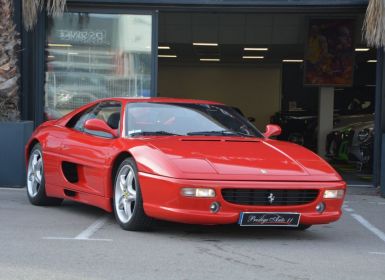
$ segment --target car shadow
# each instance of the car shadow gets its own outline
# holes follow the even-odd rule
[[[68,200],[64,200],[61,205],[62,206],[56,207],[62,211],[64,211],[63,210],[69,213],[76,215],[80,215],[87,216],[91,218],[95,217],[96,218],[106,214],[107,212],[102,209],[99,208],[94,206],[76,202]],[[50,208],[52,208],[51,205]]]
[[[299,230],[296,228],[272,227],[242,227],[236,224],[224,225],[197,225],[185,224],[162,221],[156,221],[149,234],[154,233],[162,235],[172,236],[183,239],[194,239],[207,242],[218,242],[232,240],[243,240],[247,239],[258,240],[317,240],[328,239],[320,230],[313,230],[317,227],[329,227],[331,226],[323,225],[314,227],[307,230]]]
[[[327,225],[318,225],[306,230],[299,230],[295,228],[271,227],[242,227],[236,224],[224,225],[201,225],[177,223],[159,220],[155,220],[152,226],[149,230],[141,232],[141,234],[152,236],[156,235],[171,238],[209,242],[213,243],[231,240],[243,240],[247,239],[254,240],[315,240],[327,240],[330,236],[317,229],[323,228],[328,230],[333,226]],[[65,210],[68,213],[85,216],[96,219],[103,215],[107,215],[105,211],[96,207],[75,202],[65,200],[60,208],[61,211]],[[114,214],[109,213],[111,223],[117,230],[121,229],[115,221]]]

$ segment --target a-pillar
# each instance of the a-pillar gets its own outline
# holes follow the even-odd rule
[[[333,128],[334,101],[334,87],[319,87],[319,95],[318,118],[318,138],[317,151],[320,156],[325,157],[326,151],[326,139],[327,135]]]

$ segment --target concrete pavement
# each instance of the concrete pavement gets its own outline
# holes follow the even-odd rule
[[[340,221],[329,225],[313,226],[305,232],[279,229],[243,228],[235,226],[201,226],[185,225],[161,222],[150,232],[129,232],[121,230],[114,220],[112,215],[96,208],[66,201],[61,207],[37,207],[29,204],[25,189],[0,189],[0,279],[182,279],[361,279],[385,279],[385,199],[376,196],[373,190],[362,188],[349,190],[344,208],[344,215]]]

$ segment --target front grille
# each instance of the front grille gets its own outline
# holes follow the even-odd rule
[[[222,189],[222,195],[225,201],[235,204],[246,205],[271,206],[278,206],[301,205],[306,204],[314,201],[317,197],[319,192],[318,190],[302,189],[301,190],[295,189],[296,190],[288,189],[240,189],[231,188],[227,189]]]

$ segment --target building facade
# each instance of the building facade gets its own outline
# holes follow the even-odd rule
[[[108,96],[167,96],[214,99],[239,106],[250,115],[255,107],[257,125],[267,123],[270,115],[287,107],[301,108],[318,102],[318,88],[303,86],[301,62],[293,66],[286,66],[285,60],[303,60],[306,44],[306,35],[309,31],[309,18],[336,19],[351,19],[355,22],[353,46],[357,49],[366,47],[362,41],[360,32],[368,0],[247,0],[243,1],[225,0],[109,0],[67,0],[67,9],[62,17],[54,18],[47,17],[43,11],[33,31],[27,33],[21,26],[21,0],[15,0],[15,19],[22,36],[22,49],[20,63],[22,76],[21,111],[23,120],[33,120],[37,126],[46,119],[55,118],[89,101]],[[355,57],[354,83],[349,87],[332,87],[346,94],[335,94],[335,104],[349,95],[364,96],[365,102],[372,102],[375,127],[373,182],[376,186],[385,181],[385,151],[385,128],[383,76],[383,50],[372,50],[363,54],[357,53]],[[256,93],[225,95],[227,84],[221,89],[217,86],[221,79],[241,85],[240,92],[251,92],[254,86],[264,86],[264,80],[273,86],[263,88],[268,94]],[[208,84],[199,94],[188,90],[194,88],[194,82],[186,88],[180,87],[179,81],[197,81]],[[220,66],[200,65],[205,59],[220,62]],[[265,101],[269,109],[264,110],[257,99]],[[262,80],[248,86],[250,80],[258,80],[257,76]],[[298,86],[291,86],[293,78],[298,80]],[[349,32],[340,27],[335,33]],[[263,63],[253,64],[258,57]],[[296,98],[290,91],[300,92]],[[182,89],[185,94],[178,93],[178,87]],[[316,107],[320,113],[326,108]],[[214,84],[215,77],[222,77]]]

